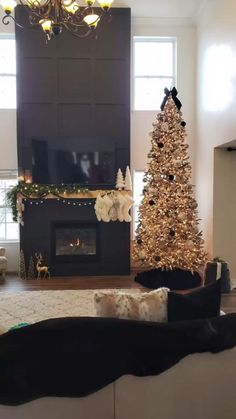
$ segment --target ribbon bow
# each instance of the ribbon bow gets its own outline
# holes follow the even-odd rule
[[[179,111],[182,106],[181,102],[180,101],[177,97],[178,92],[174,86],[171,91],[167,88],[164,89],[164,92],[166,96],[164,98],[160,108],[163,112],[166,103],[169,96],[172,96],[173,99],[175,104]]]

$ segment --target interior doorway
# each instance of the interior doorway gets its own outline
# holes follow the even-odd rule
[[[214,257],[218,256],[228,262],[231,274],[231,280],[235,281],[236,277],[236,141],[234,141],[223,145],[214,149],[214,179],[213,202],[213,253]]]

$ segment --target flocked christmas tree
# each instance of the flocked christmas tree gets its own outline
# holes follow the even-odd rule
[[[116,188],[120,190],[124,188],[124,180],[122,172],[120,168],[119,168],[117,173],[116,182]]]
[[[127,166],[126,169],[125,176],[124,185],[124,189],[130,191],[132,191],[132,180],[129,166]]]
[[[139,211],[139,219],[133,251],[134,259],[154,268],[159,268],[166,270],[177,268],[194,271],[204,264],[206,256],[203,247],[202,233],[198,227],[197,204],[193,194],[193,186],[191,182],[191,167],[188,154],[188,146],[185,142],[186,132],[185,126],[180,109],[182,105],[176,96],[177,92],[174,87],[171,92],[165,88],[165,96],[161,108],[154,123],[151,141],[152,145],[149,155],[149,167],[144,176],[144,196]]]

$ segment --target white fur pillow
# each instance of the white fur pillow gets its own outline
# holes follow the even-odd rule
[[[94,293],[94,300],[97,316],[102,317],[109,317],[126,319],[139,320],[158,322],[167,322],[167,312],[168,288],[159,288],[159,289],[149,292],[133,294],[126,292],[120,292],[114,291],[104,292],[100,291]]]

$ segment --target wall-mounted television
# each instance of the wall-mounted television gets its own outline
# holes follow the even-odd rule
[[[32,172],[32,182],[44,184],[72,184],[76,183],[81,185],[94,186],[114,185],[117,171],[120,166],[123,170],[128,162],[128,150],[121,148],[116,148],[116,144],[112,140],[108,147],[108,142],[97,141],[92,143],[86,140],[80,141],[75,138],[33,138],[30,142],[30,146],[23,149],[22,162],[23,162],[22,169]]]

